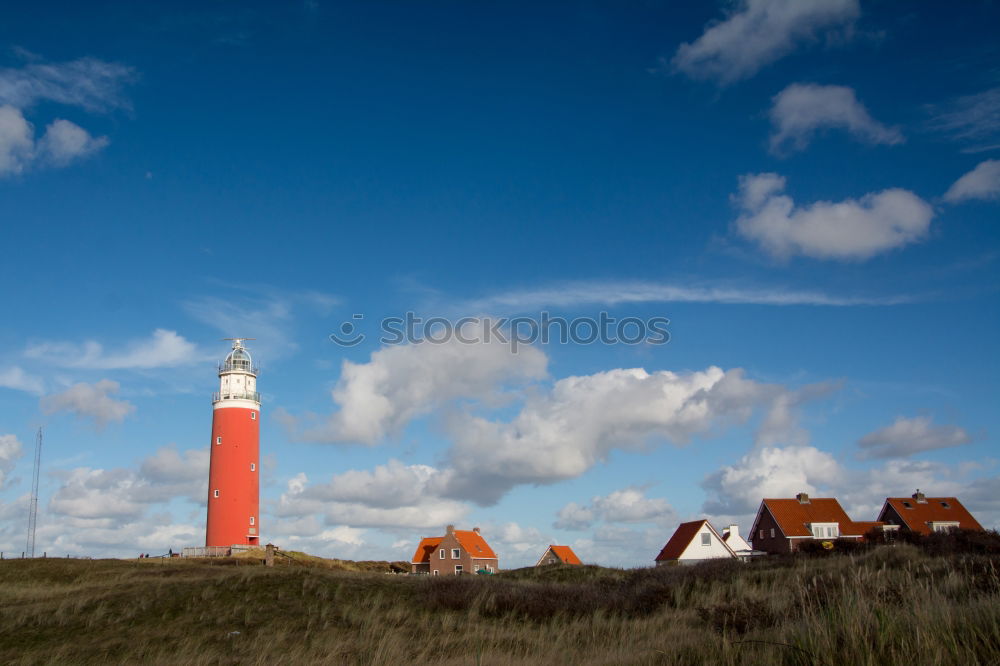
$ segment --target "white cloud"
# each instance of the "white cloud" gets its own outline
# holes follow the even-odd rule
[[[398,432],[409,421],[457,399],[496,401],[503,397],[498,388],[506,382],[539,379],[545,376],[547,359],[541,351],[526,346],[513,353],[508,345],[496,340],[466,345],[454,337],[440,344],[427,342],[385,347],[372,353],[368,363],[343,362],[340,379],[331,394],[339,408],[324,426],[304,433],[307,439],[334,442],[352,441],[372,445]],[[470,330],[466,338],[483,340],[484,336],[474,336]]]
[[[517,484],[546,484],[579,476],[617,449],[641,449],[659,439],[683,446],[695,435],[707,435],[731,423],[745,422],[757,407],[767,407],[786,390],[782,387],[748,380],[741,369],[725,371],[712,366],[703,371],[680,374],[664,371],[649,373],[640,368],[617,369],[586,376],[559,379],[549,393],[529,396],[519,413],[509,422],[494,422],[467,413],[451,417],[447,427],[455,443],[449,453],[452,474],[447,495],[490,505]]]
[[[148,339],[134,341],[121,351],[106,352],[101,344],[92,340],[79,344],[64,342],[46,342],[29,345],[24,356],[62,367],[93,369],[147,369],[169,367],[202,361],[209,357],[198,351],[196,346],[174,331],[157,328]]]
[[[857,442],[864,458],[874,458],[903,457],[921,452],[964,445],[972,441],[971,437],[963,428],[952,425],[934,425],[928,415],[911,418],[898,417],[894,423],[866,435]]]
[[[0,109],[0,177],[21,174],[34,158],[34,128],[24,117],[19,109],[4,104]]]
[[[30,393],[37,394],[43,393],[44,389],[42,380],[34,376],[27,374],[21,367],[13,366],[0,372],[0,387],[23,391]]]
[[[56,166],[64,166],[77,159],[83,158],[96,152],[107,146],[109,142],[107,137],[93,137],[85,130],[72,122],[62,119],[57,119],[48,126],[44,135],[38,142],[37,151],[40,159]]]
[[[306,473],[299,473],[288,481],[287,487],[274,508],[274,514],[282,518],[301,518],[312,515],[321,515],[325,525],[343,525],[355,527],[404,528],[430,528],[458,522],[470,512],[467,504],[440,497],[440,472],[432,467],[421,465],[406,465],[394,460],[383,466],[377,466],[373,472],[353,470],[332,477],[329,482],[310,485]]]
[[[874,144],[897,144],[905,141],[898,129],[886,126],[874,119],[865,107],[857,98],[853,89],[843,86],[794,83],[788,86],[774,97],[770,115],[773,130],[770,140],[771,152],[777,154],[790,147],[797,150],[804,149],[818,131],[826,129],[844,129],[857,139]]]
[[[40,101],[50,101],[71,106],[77,106],[92,112],[104,112],[117,108],[128,108],[129,102],[123,94],[123,87],[136,79],[134,68],[91,58],[82,58],[73,61],[61,63],[31,63],[19,69],[9,68],[0,68],[0,103],[22,108],[28,107]]]
[[[15,435],[11,434],[0,435],[0,489],[2,489],[7,476],[14,468],[16,462],[23,454],[23,448],[21,443]]]
[[[1000,86],[976,94],[960,97],[941,107],[931,107],[931,111],[935,114],[931,127],[952,135],[955,139],[973,142],[992,141],[1000,132]]]
[[[971,199],[995,199],[1000,198],[1000,160],[986,160],[977,165],[973,170],[965,174],[954,183],[944,195],[945,200],[951,202],[959,202]]]
[[[136,409],[130,402],[116,400],[109,395],[118,393],[119,386],[117,382],[105,379],[92,384],[78,383],[61,393],[43,397],[40,402],[43,413],[50,414],[65,411],[73,412],[79,417],[92,417],[99,429],[111,422],[121,422]]]
[[[692,43],[684,43],[678,49],[672,61],[673,68],[694,78],[715,79],[724,84],[750,77],[763,67],[790,53],[801,43],[815,40],[819,33],[837,28],[849,28],[860,13],[858,0],[812,0],[808,2],[797,0],[740,0],[724,20],[710,24],[702,35]]]
[[[0,177],[20,174],[33,167],[44,166],[62,167],[97,152],[108,144],[107,137],[92,137],[86,130],[67,120],[57,119],[48,126],[45,133],[36,143],[33,125],[25,119],[21,111],[10,105],[0,106]]]
[[[707,478],[702,484],[709,496],[704,507],[705,511],[715,514],[740,515],[756,510],[762,498],[792,497],[799,492],[814,494],[821,490],[829,489],[843,478],[843,471],[840,465],[830,454],[811,446],[791,446],[786,448],[770,447],[759,447],[744,456],[737,464],[724,467]]]
[[[896,188],[865,195],[859,200],[849,199],[839,202],[819,201],[805,207],[797,207],[790,196],[781,194],[785,186],[785,178],[773,173],[748,174],[740,178],[740,192],[734,198],[741,208],[741,214],[736,222],[737,231],[775,257],[784,259],[799,254],[820,259],[861,260],[922,240],[927,235],[933,215],[932,207],[912,192]]]
[[[598,520],[608,523],[654,523],[664,525],[676,523],[679,517],[671,505],[663,498],[648,498],[642,488],[629,487],[609,493],[605,496],[594,496],[589,506],[583,507],[571,502],[558,511],[555,527],[561,529],[571,529],[576,530],[588,527]]]
[[[749,287],[744,284],[706,285],[680,284],[644,281],[572,281],[536,288],[503,292],[461,303],[455,309],[461,312],[521,312],[549,307],[569,307],[594,304],[610,306],[638,303],[700,303],[745,304],[783,306],[791,305],[842,306],[899,304],[911,300],[905,297],[870,297],[840,296],[780,287]]]

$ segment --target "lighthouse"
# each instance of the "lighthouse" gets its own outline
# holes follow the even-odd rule
[[[213,397],[213,413],[206,528],[206,547],[259,544],[260,525],[259,516],[259,444],[260,398],[256,385],[258,370],[244,344],[249,338],[229,338],[232,342],[232,349],[218,368],[219,390]]]

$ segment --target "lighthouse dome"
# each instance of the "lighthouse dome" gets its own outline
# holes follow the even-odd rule
[[[245,348],[237,347],[228,354],[224,362],[224,368],[226,371],[235,370],[241,370],[249,372],[253,372],[252,365],[252,359],[249,353]]]

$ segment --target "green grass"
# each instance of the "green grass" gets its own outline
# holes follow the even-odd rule
[[[1000,663],[1000,569],[996,555],[931,555],[906,544],[852,555],[635,570],[556,566],[461,578],[389,575],[364,571],[388,569],[388,563],[338,564],[308,556],[271,569],[259,566],[254,558],[219,560],[7,560],[0,562],[0,664],[150,663],[219,664],[621,664],[955,664]]]

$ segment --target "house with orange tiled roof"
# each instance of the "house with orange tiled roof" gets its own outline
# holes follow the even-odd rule
[[[887,498],[877,518],[888,527],[893,526],[925,534],[956,529],[983,530],[981,525],[956,497],[928,497],[918,490],[910,497],[898,498]]]
[[[435,575],[455,575],[485,571],[492,574],[498,571],[498,557],[482,536],[478,527],[468,530],[456,530],[453,525],[448,525],[444,536],[423,538],[417,548],[411,561],[411,572]]]
[[[731,559],[736,558],[736,553],[729,547],[724,539],[706,519],[696,521],[681,523],[655,559],[656,566],[660,566],[680,564],[691,564],[710,559],[726,558]]]
[[[763,499],[749,535],[754,549],[774,554],[784,554],[796,551],[801,543],[815,540],[854,539],[859,540],[871,529],[883,523],[853,521],[835,498],[811,498],[805,493],[798,493],[794,499]]]
[[[551,564],[559,564],[582,565],[581,561],[569,546],[555,545],[550,545],[536,564],[535,567]]]

